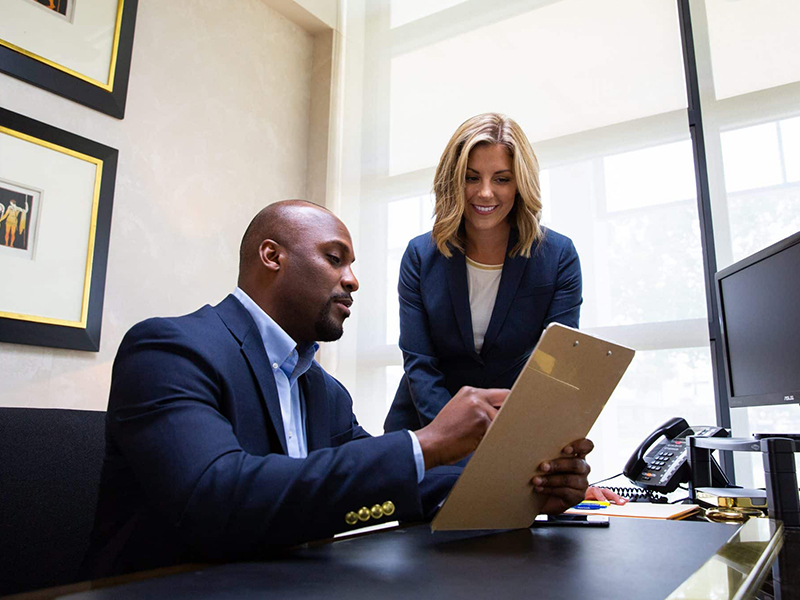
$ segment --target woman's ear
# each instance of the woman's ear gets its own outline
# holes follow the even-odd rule
[[[279,272],[283,258],[283,255],[282,247],[276,242],[270,239],[266,239],[259,245],[259,256],[262,263],[267,269],[274,272]]]

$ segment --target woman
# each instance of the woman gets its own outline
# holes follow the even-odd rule
[[[554,321],[577,329],[581,302],[581,270],[578,256],[571,239],[539,225],[542,209],[537,160],[525,134],[512,119],[492,112],[470,118],[458,128],[446,146],[434,175],[435,221],[432,232],[411,240],[402,260],[398,288],[400,299],[400,346],[404,356],[405,372],[384,425],[386,432],[404,429],[414,430],[427,425],[463,385],[485,388],[510,388],[547,325]],[[586,497],[603,499],[603,493],[590,488]]]

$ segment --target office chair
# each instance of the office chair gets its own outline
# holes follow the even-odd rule
[[[15,593],[76,582],[79,567],[87,548],[93,524],[103,458],[105,437],[104,430],[105,412],[52,409],[0,408],[0,556],[0,595]]]

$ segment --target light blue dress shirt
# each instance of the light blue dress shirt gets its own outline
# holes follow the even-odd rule
[[[301,347],[240,288],[236,287],[233,294],[253,318],[260,335],[272,369],[278,392],[288,454],[292,458],[304,458],[308,455],[305,405],[296,380],[309,369],[319,346],[315,343]],[[425,470],[424,459],[419,441],[414,433],[409,431],[413,449],[418,481],[423,479]]]

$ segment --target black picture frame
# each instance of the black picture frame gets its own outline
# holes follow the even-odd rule
[[[118,0],[118,31],[115,36],[116,50],[116,59],[113,78],[109,83],[110,89],[85,80],[46,60],[0,39],[0,71],[51,92],[74,101],[118,119],[124,119],[138,0]]]
[[[17,133],[14,137],[26,136],[25,140],[47,147],[53,151],[77,153],[102,166],[100,175],[94,185],[92,204],[93,210],[89,236],[86,241],[89,254],[86,261],[86,269],[91,269],[90,274],[84,272],[83,317],[82,321],[64,325],[53,323],[54,319],[25,315],[9,316],[0,305],[0,341],[13,343],[98,352],[100,347],[101,326],[115,182],[118,159],[118,150],[16,113],[0,108],[0,135]]]

